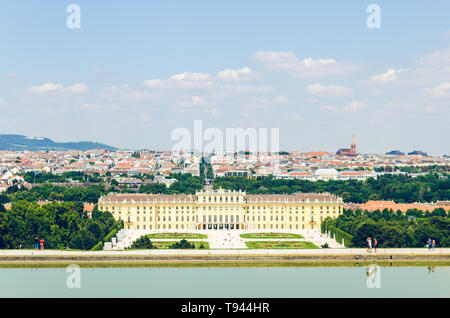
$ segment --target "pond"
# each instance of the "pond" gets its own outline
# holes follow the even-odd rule
[[[201,298],[222,297],[383,297],[450,297],[450,266],[396,266],[354,265],[352,266],[322,267],[167,267],[163,268],[147,267],[116,267],[32,268],[0,268],[0,297],[183,297],[197,297]]]

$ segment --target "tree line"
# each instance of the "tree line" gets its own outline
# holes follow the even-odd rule
[[[328,192],[342,197],[345,202],[362,203],[372,200],[392,200],[398,203],[427,202],[433,202],[439,200],[450,200],[450,179],[441,177],[437,174],[432,173],[414,178],[402,175],[386,175],[380,176],[376,179],[372,178],[363,181],[359,180],[323,180],[313,181],[297,179],[275,179],[272,177],[264,177],[253,179],[242,177],[216,177],[213,182],[214,188],[221,188],[233,190],[244,190],[250,194],[289,194],[297,192]]]
[[[425,202],[434,202],[440,200],[450,200],[450,179],[441,177],[436,174],[428,174],[414,178],[402,175],[387,175],[381,176],[376,179],[370,178],[364,181],[356,180],[344,180],[312,181],[296,179],[275,179],[271,177],[265,177],[254,179],[242,177],[216,177],[213,181],[214,188],[221,188],[233,190],[244,190],[250,194],[289,194],[297,192],[328,192],[342,197],[344,202],[363,203],[369,200],[392,200],[398,203]],[[47,183],[30,189],[20,188],[16,185],[9,188],[6,202],[15,202],[20,200],[33,201],[45,200],[97,202],[99,197],[110,192],[129,192],[175,194],[194,194],[203,187],[204,174],[200,176],[194,176],[190,174],[173,173],[166,177],[178,180],[168,187],[162,183],[143,184],[138,188],[133,189],[126,187],[119,189],[117,184],[112,183],[108,188],[102,183],[85,187],[67,187],[57,186]]]
[[[12,203],[11,209],[6,212],[0,212],[0,249],[17,249],[21,244],[24,249],[30,249],[34,247],[34,238],[37,236],[44,239],[46,248],[55,249],[73,249],[88,250],[92,248],[113,230],[118,229],[123,227],[123,223],[114,220],[113,216],[108,212],[99,212],[95,208],[91,218],[88,218],[85,212],[83,212],[83,205],[75,202],[54,202],[40,206],[39,204],[22,200],[17,202]]]
[[[342,215],[335,219],[328,218],[322,222],[321,227],[322,232],[331,232],[344,238],[349,240],[345,247],[365,247],[367,237],[376,238],[378,242],[378,247],[387,248],[418,247],[424,247],[429,238],[434,239],[438,247],[450,247],[450,214],[447,214],[442,208],[438,208],[430,212],[425,212],[415,210],[411,210],[404,214],[400,211],[395,212],[391,210],[375,211],[371,212],[358,210],[354,211],[345,209]]]

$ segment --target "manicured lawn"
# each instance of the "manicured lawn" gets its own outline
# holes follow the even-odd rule
[[[153,239],[152,243],[158,248],[156,249],[169,249],[169,246],[175,243],[175,241],[154,241]],[[204,249],[209,249],[209,243],[206,241],[195,241],[189,243],[193,243],[195,247],[195,249],[200,249],[201,242],[202,244],[203,242]]]
[[[271,233],[253,233],[241,234],[240,236],[241,238],[258,239],[298,239],[303,238],[303,236],[299,234],[287,233],[275,233],[269,232]]]
[[[153,234],[149,234],[149,238],[152,239],[204,239],[208,238],[206,234],[191,233],[157,233]]]
[[[310,242],[304,241],[247,241],[249,242],[245,242],[248,248],[253,249],[307,249],[318,248],[316,245]]]

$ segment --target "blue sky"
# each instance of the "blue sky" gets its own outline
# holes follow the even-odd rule
[[[205,128],[280,127],[280,149],[301,151],[320,150],[334,151],[349,146],[352,131],[356,134],[358,150],[371,153],[398,149],[405,151],[420,149],[435,154],[449,154],[450,82],[450,1],[380,1],[132,1],[0,1],[0,37],[3,45],[0,54],[0,132],[49,137],[57,141],[92,140],[126,148],[170,149],[176,143],[170,139],[171,132],[179,126],[193,130],[193,120],[201,119]],[[371,29],[366,26],[367,5],[377,3],[381,9],[381,29]],[[81,7],[81,29],[68,29],[66,7],[73,2]]]

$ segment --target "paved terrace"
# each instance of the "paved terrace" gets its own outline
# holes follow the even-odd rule
[[[309,241],[320,247],[322,245],[326,243],[328,244],[330,248],[343,248],[344,246],[316,230],[188,230],[184,231],[166,230],[125,230],[125,238],[117,244],[117,249],[121,250],[130,246],[132,242],[139,238],[140,236],[153,233],[165,233],[170,232],[175,233],[189,233],[206,234],[208,239],[187,239],[190,241],[208,241],[211,249],[246,249],[247,247],[245,243],[247,241]],[[299,234],[303,236],[303,239],[286,239],[282,238],[272,239],[249,239],[240,237],[241,234],[252,233],[271,233],[269,232]],[[152,239],[152,241],[173,241],[179,239]]]
[[[377,252],[367,253],[366,249],[360,248],[345,248],[337,249],[330,248],[326,249],[223,249],[201,250],[173,250],[171,249],[133,250],[92,251],[75,251],[53,250],[38,251],[32,250],[0,250],[0,262],[3,256],[134,256],[157,255],[194,255],[198,256],[205,255],[274,255],[303,255],[307,256],[356,255],[374,256],[417,255],[441,256],[450,258],[450,248],[437,248],[429,250],[425,248],[399,248],[377,249]]]

